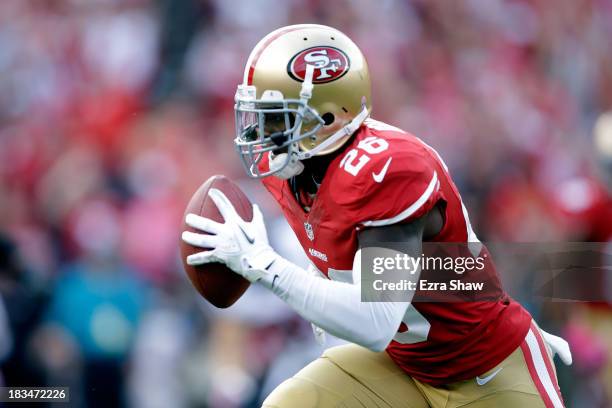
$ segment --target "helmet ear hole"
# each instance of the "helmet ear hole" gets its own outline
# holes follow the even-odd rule
[[[330,125],[334,122],[335,118],[335,116],[330,112],[328,112],[324,114],[320,117],[323,119],[325,126],[329,126]]]

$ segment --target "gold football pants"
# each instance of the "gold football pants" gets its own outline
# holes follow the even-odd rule
[[[536,326],[532,326],[522,345],[496,367],[472,379],[435,387],[415,380],[400,369],[385,352],[377,353],[353,344],[340,346],[326,350],[323,355],[276,388],[263,403],[266,408],[360,407],[453,408],[457,407],[470,408],[564,407],[550,353]]]

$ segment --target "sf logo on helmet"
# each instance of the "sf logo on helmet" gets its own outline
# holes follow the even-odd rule
[[[313,78],[313,83],[316,84],[330,82],[338,79],[348,72],[350,65],[349,57],[342,51],[334,47],[324,46],[317,47],[313,47],[303,50],[294,56],[288,63],[287,70],[290,76],[296,81],[303,82],[306,70],[306,65],[313,65],[315,68]]]

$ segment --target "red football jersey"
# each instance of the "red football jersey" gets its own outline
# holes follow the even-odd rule
[[[344,152],[331,162],[309,212],[304,211],[297,201],[287,181],[274,177],[263,178],[264,185],[279,203],[287,219],[312,263],[330,279],[348,282],[352,280],[353,259],[358,247],[358,234],[361,229],[408,222],[424,215],[441,200],[445,201],[444,227],[432,241],[460,243],[477,241],[459,194],[440,156],[418,138],[399,129],[368,118],[350,141]],[[501,362],[520,345],[529,329],[531,317],[525,309],[502,291],[495,269],[490,267],[487,272],[493,274],[489,279],[499,290],[500,295],[497,301],[451,302],[414,302],[410,305],[397,334],[386,350],[392,359],[408,374],[421,381],[436,385],[472,378],[489,370]]]

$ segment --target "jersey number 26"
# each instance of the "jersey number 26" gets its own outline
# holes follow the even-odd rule
[[[385,151],[390,146],[386,140],[373,136],[369,136],[360,141],[356,148],[350,150],[343,158],[339,166],[352,175],[356,177],[359,172],[369,161],[371,156]]]

